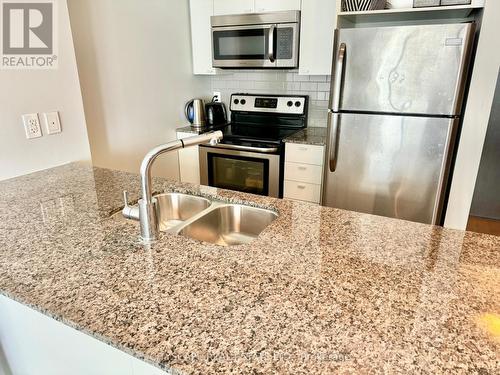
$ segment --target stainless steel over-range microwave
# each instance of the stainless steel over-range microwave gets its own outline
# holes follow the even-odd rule
[[[283,11],[279,12],[259,13],[236,15],[212,16],[211,20],[213,67],[222,68],[298,68],[299,55],[300,11]]]

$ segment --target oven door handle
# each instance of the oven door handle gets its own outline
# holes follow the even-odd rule
[[[258,147],[245,146],[229,144],[220,144],[220,143],[215,146],[212,146],[208,144],[203,146],[213,148],[230,149],[235,150],[252,152],[265,153],[275,153],[279,151],[279,148],[277,147],[264,148]]]

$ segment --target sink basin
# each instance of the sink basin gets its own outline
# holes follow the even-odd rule
[[[157,202],[156,208],[159,220],[159,227],[160,231],[166,231],[181,224],[206,209],[211,205],[211,201],[205,198],[178,193],[167,193],[154,196]]]
[[[272,211],[253,207],[233,204],[224,204],[208,211],[207,213],[187,225],[180,230],[179,234],[199,240],[225,246],[230,246],[248,243],[255,239],[268,225],[276,219],[278,215]]]

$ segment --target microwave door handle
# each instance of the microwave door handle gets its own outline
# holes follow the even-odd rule
[[[275,25],[271,25],[269,29],[268,36],[268,59],[272,62],[276,61],[275,60],[275,55],[274,40],[274,36],[276,28],[276,26]]]

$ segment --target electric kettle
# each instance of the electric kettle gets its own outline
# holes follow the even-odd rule
[[[186,103],[185,108],[185,115],[187,119],[191,124],[192,128],[202,128],[206,126],[205,111],[205,105],[202,99],[194,99]]]
[[[205,105],[205,109],[207,121],[207,126],[214,126],[223,125],[227,124],[227,112],[224,103],[220,102],[216,102],[214,97],[211,102]]]

